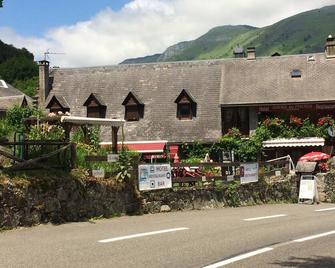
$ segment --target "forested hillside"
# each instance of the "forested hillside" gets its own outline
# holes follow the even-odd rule
[[[24,48],[22,49],[18,49],[11,45],[5,44],[0,39],[0,78],[11,84],[21,90],[26,94],[33,97],[36,93],[36,89],[38,85],[38,65],[34,61],[34,55]]]

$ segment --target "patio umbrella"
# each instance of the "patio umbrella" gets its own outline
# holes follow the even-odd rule
[[[299,158],[299,161],[318,161],[328,159],[331,157],[330,155],[325,153],[319,152],[312,152],[308,153]]]

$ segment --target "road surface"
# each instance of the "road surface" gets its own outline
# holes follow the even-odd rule
[[[65,224],[57,226],[49,225],[21,229],[0,233],[0,267],[134,267],[138,268],[163,267],[197,267],[201,268],[234,267],[335,267],[335,205],[328,204],[316,205],[290,204],[281,205],[266,205],[250,207],[181,212],[116,218],[91,222]]]

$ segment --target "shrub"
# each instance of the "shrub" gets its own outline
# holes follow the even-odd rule
[[[24,128],[23,119],[26,118],[33,116],[43,117],[43,112],[40,110],[34,107],[29,107],[31,106],[24,107],[14,106],[8,110],[6,116],[6,120],[9,128],[10,126],[14,131],[19,132],[23,132]]]
[[[28,139],[33,140],[64,140],[65,136],[65,134],[64,130],[61,126],[55,125],[50,125],[47,123],[43,123],[41,124],[32,126],[28,134]]]

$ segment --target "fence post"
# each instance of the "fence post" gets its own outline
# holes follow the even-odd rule
[[[76,154],[76,145],[75,143],[71,143],[70,150],[70,162],[72,170],[74,168],[76,168],[77,155]]]

